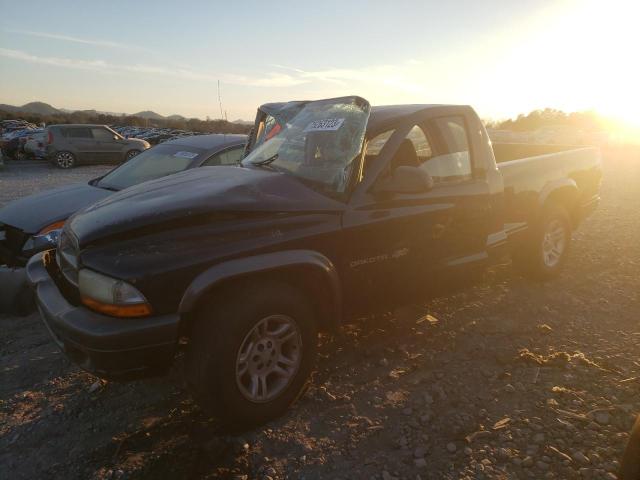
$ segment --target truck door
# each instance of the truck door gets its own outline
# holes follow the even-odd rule
[[[356,192],[343,218],[344,252],[343,270],[348,298],[363,298],[368,303],[381,301],[382,305],[410,299],[427,291],[442,279],[443,270],[451,270],[479,261],[484,256],[488,225],[489,192],[486,180],[474,177],[472,159],[464,118],[452,117],[438,117],[421,121],[383,134],[388,136],[387,142],[379,135],[368,142],[364,161],[363,178],[367,177],[368,164],[386,163],[382,169],[378,168],[378,176],[384,177],[400,166],[418,167],[431,175],[434,184],[432,189],[423,193],[383,195],[371,194],[371,190]],[[379,153],[379,159],[375,159],[376,147],[385,142]],[[363,184],[374,185],[376,180],[370,179]]]
[[[448,239],[439,263],[442,267],[455,270],[486,261],[487,240],[492,224],[492,203],[488,181],[476,164],[480,160],[474,158],[466,117],[462,114],[454,115],[435,116],[426,120],[423,125],[429,137],[432,148],[431,156],[421,164],[421,168],[429,173],[434,182],[434,189],[427,195],[433,199],[453,206],[450,218],[443,235]]]
[[[362,187],[357,189],[343,217],[344,253],[343,272],[346,294],[356,313],[384,308],[389,308],[413,297],[422,290],[435,261],[443,255],[446,248],[446,225],[451,223],[454,206],[432,198],[429,192],[413,194],[378,194],[373,192],[376,182],[390,176],[395,168],[402,166],[418,167],[430,154],[430,146],[427,137],[421,127],[414,124],[382,132],[367,142],[363,171],[363,184],[370,184],[372,188]]]

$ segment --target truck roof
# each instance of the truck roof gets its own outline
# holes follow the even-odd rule
[[[367,136],[373,136],[396,126],[405,119],[409,119],[428,109],[436,108],[451,107],[452,109],[467,108],[471,107],[464,105],[442,104],[404,104],[402,105],[394,105],[372,106],[367,128]],[[295,108],[304,105],[310,101],[292,101],[288,102],[277,102],[264,104],[258,109],[273,115],[286,110],[292,107]]]
[[[372,106],[369,121],[367,127],[367,134],[374,135],[395,126],[403,120],[418,115],[422,112],[429,109],[446,107],[457,108],[469,108],[468,106],[447,104],[406,104],[404,105],[394,105]]]

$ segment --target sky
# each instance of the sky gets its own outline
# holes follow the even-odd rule
[[[119,1],[98,2],[57,0],[53,2],[0,0],[0,103],[19,105],[39,99],[60,108],[132,113],[143,110],[202,118],[219,118],[218,80],[223,110],[229,120],[252,120],[257,106],[264,102],[323,98],[353,94],[367,98],[374,105],[402,103],[448,103],[473,105],[484,119],[503,119],[544,107],[573,111],[594,109],[608,115],[640,123],[635,114],[640,110],[640,68],[637,63],[639,3],[631,0],[592,1],[588,0],[488,0],[286,1]]]

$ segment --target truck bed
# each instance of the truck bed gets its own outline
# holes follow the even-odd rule
[[[535,220],[551,193],[567,208],[575,226],[594,209],[599,200],[599,187],[601,178],[600,155],[599,149],[595,147],[552,145],[515,144],[494,144],[493,148],[498,168],[503,176],[504,188],[505,225],[507,234],[522,231]]]

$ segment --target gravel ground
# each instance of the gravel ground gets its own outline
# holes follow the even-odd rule
[[[71,183],[85,182],[102,175],[113,169],[113,165],[102,165],[80,166],[68,171],[62,170],[44,161],[25,160],[17,162],[5,159],[5,166],[0,168],[0,207],[14,199],[27,195],[50,189]]]
[[[0,317],[2,336],[0,347],[0,478],[251,478],[484,479],[528,478],[573,479],[613,479],[635,414],[640,410],[640,304],[640,220],[640,151],[631,149],[607,152],[604,161],[603,205],[575,234],[572,254],[561,277],[551,283],[530,283],[514,273],[508,263],[491,268],[482,283],[446,298],[400,308],[395,313],[358,320],[344,327],[339,338],[322,340],[318,369],[308,392],[285,417],[241,436],[227,436],[195,406],[180,382],[180,361],[168,377],[126,384],[102,383],[70,364],[51,342],[37,315],[26,318]],[[88,180],[103,170],[95,166],[64,172],[39,165],[20,170],[11,166],[0,172],[0,203],[68,181]]]

